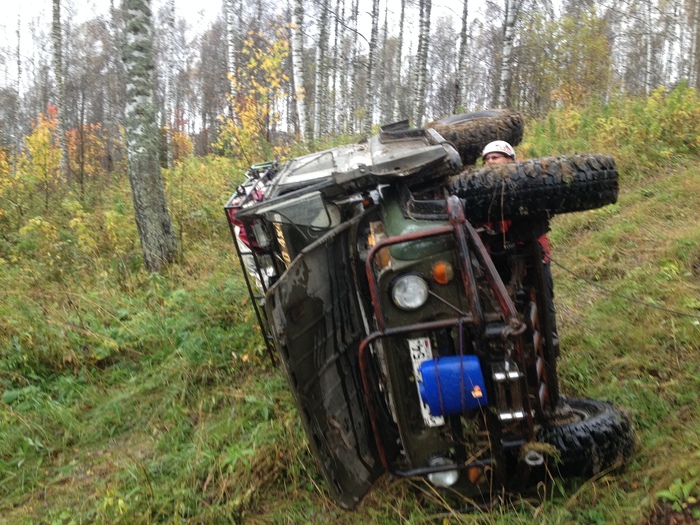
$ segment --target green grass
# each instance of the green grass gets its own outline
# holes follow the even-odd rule
[[[50,271],[51,259],[0,260],[0,391],[0,524],[53,523],[411,523],[567,524],[638,523],[661,499],[682,506],[700,495],[700,483],[693,484],[700,461],[700,419],[696,398],[700,386],[700,193],[699,162],[695,160],[649,177],[624,177],[620,200],[615,206],[554,218],[551,238],[557,265],[553,266],[562,352],[560,363],[562,390],[569,395],[609,399],[628,411],[637,429],[638,449],[627,467],[582,483],[553,480],[539,488],[540,497],[507,499],[492,511],[453,515],[422,482],[384,477],[353,513],[340,510],[332,503],[313,460],[282,373],[270,365],[258,331],[222,213],[193,214],[180,262],[162,275],[147,276],[129,256],[61,266],[63,271]]]

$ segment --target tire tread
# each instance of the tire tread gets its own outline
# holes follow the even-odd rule
[[[452,116],[425,124],[425,128],[433,128],[448,141],[452,143],[458,151],[465,166],[473,166],[481,155],[483,148],[490,142],[496,140],[504,140],[515,146],[521,142],[523,136],[524,126],[523,119],[518,112],[507,109],[500,109]]]
[[[566,403],[571,407],[589,414],[588,418],[578,422],[558,425],[555,421],[551,421],[540,429],[538,439],[557,448],[561,456],[561,461],[556,468],[563,477],[591,477],[602,471],[620,464],[629,458],[634,448],[635,438],[629,418],[610,403],[589,399],[567,399]]]
[[[616,203],[619,191],[618,173],[612,156],[601,154],[580,154],[563,157],[547,157],[528,160],[465,172],[452,178],[447,191],[464,200],[465,214],[469,220],[479,222],[516,219],[520,217],[543,215],[550,216],[558,214],[589,210]]]

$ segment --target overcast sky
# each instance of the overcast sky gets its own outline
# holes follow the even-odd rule
[[[0,48],[12,50],[7,64],[0,63],[0,86],[6,86],[16,81],[16,64],[15,55],[17,43],[17,34],[18,16],[21,23],[20,46],[24,60],[31,58],[33,51],[30,27],[33,22],[49,36],[51,27],[53,0],[0,0],[2,7],[0,19]],[[174,0],[177,17],[186,19],[192,28],[207,26],[220,14],[223,0]],[[71,11],[74,15],[73,22],[75,24],[106,14],[109,8],[109,0],[61,0],[62,17],[65,21]],[[152,8],[155,14],[166,0],[152,0]],[[114,0],[115,5],[119,5],[122,0]]]
[[[48,30],[51,25],[53,0],[0,0],[2,7],[2,15],[0,19],[0,45],[7,46],[9,41],[14,48],[16,41],[17,20],[20,15],[23,29],[29,39],[28,27],[32,20],[38,19],[42,21],[42,26]],[[193,26],[207,24],[214,20],[221,11],[222,0],[175,0],[176,16],[184,18]],[[87,20],[99,15],[106,14],[109,8],[109,0],[61,0],[62,17],[66,18],[69,12],[75,12],[75,22]],[[152,9],[155,14],[166,0],[152,0]],[[120,0],[115,0],[115,5],[120,5]]]

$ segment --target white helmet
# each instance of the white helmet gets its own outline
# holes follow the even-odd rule
[[[490,153],[497,152],[506,155],[515,161],[516,155],[515,150],[508,142],[501,140],[497,140],[491,142],[485,146],[481,154],[482,158]]]

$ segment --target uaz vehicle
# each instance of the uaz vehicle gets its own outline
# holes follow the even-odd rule
[[[613,157],[597,154],[528,160],[491,168],[464,170],[474,164],[485,144],[499,138],[518,145],[524,131],[520,114],[505,109],[448,117],[417,130],[402,122],[383,127],[378,135],[362,142],[296,158],[283,164],[272,162],[250,167],[247,178],[225,207],[260,325],[270,351],[281,359],[313,452],[336,502],[352,509],[382,474],[425,477],[441,491],[470,496],[492,494],[495,489],[520,490],[542,475],[545,465],[564,476],[589,476],[627,459],[635,441],[628,417],[607,402],[562,396],[556,370],[558,351],[538,238],[547,231],[551,215],[599,207],[616,201],[619,186]]]

